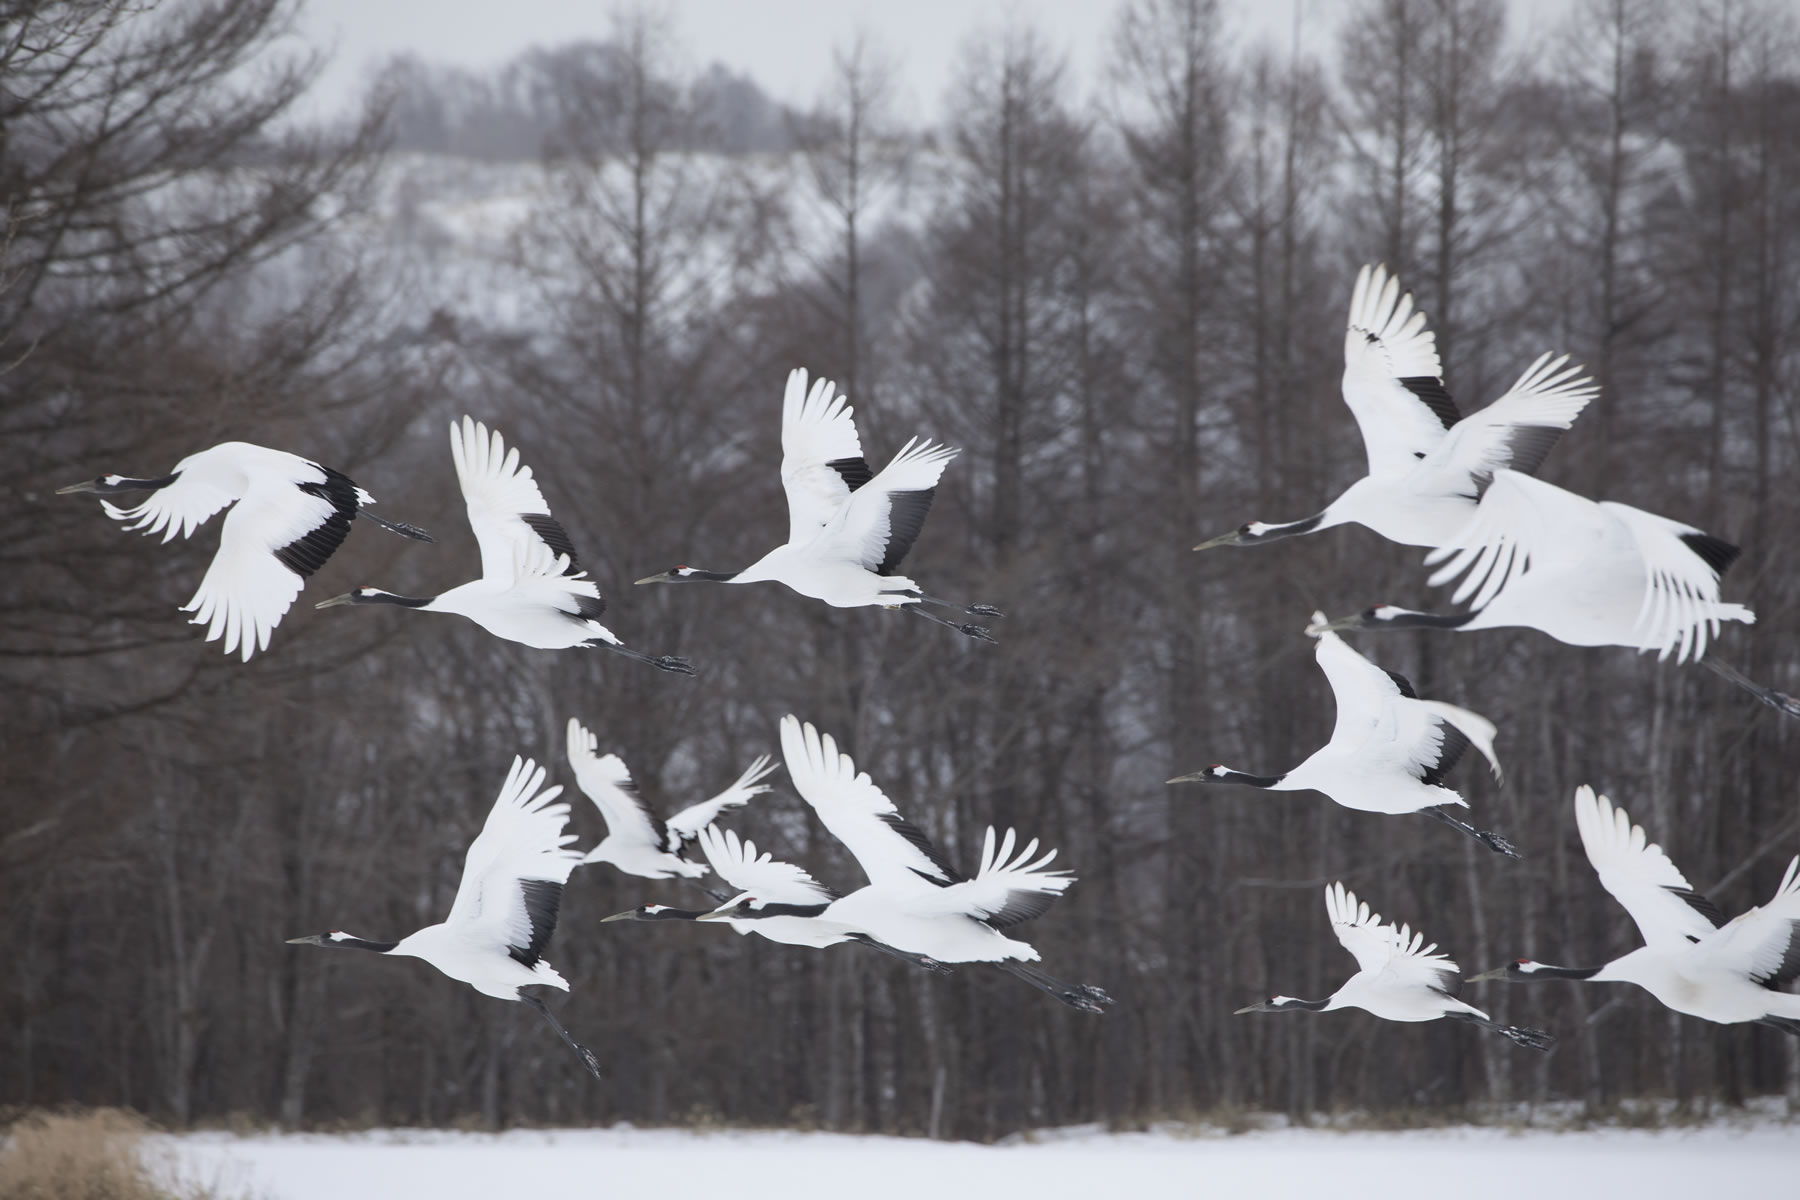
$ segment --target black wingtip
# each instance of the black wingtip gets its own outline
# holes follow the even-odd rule
[[[1705,533],[1694,532],[1680,534],[1680,540],[1712,569],[1716,576],[1722,576],[1741,554],[1741,548],[1724,540]]]

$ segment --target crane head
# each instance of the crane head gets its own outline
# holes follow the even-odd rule
[[[57,489],[55,494],[95,493],[103,496],[136,491],[156,490],[170,485],[177,479],[179,472],[168,476],[154,479],[143,479],[110,474],[104,474],[92,479]]]
[[[675,909],[669,906],[657,904],[647,904],[600,919],[602,923],[626,920],[645,921],[696,919],[697,914],[684,910]]]

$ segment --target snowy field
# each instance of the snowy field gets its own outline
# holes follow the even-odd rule
[[[169,1139],[188,1177],[216,1182],[231,1194],[286,1200],[357,1200],[416,1196],[445,1200],[551,1195],[638,1198],[719,1196],[739,1200],[951,1200],[955,1198],[1189,1196],[1350,1200],[1415,1196],[1472,1200],[1576,1196],[1692,1199],[1724,1186],[1734,1195],[1791,1196],[1800,1167],[1800,1124],[1759,1123],[1656,1131],[1515,1132],[1485,1128],[1384,1133],[1287,1130],[1242,1134],[1056,1132],[997,1146],[823,1134],[612,1129],[512,1132],[496,1135],[398,1131],[353,1135],[190,1135]]]

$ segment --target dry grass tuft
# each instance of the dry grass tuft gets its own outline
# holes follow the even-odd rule
[[[112,1108],[66,1113],[30,1113],[12,1123],[0,1144],[0,1200],[217,1200],[217,1190],[182,1180],[170,1169],[160,1169],[155,1154],[147,1155],[143,1139],[151,1128],[137,1115]]]

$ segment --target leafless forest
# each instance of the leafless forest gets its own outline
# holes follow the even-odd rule
[[[744,79],[686,72],[678,28],[626,11],[606,43],[533,54],[490,79],[400,61],[357,123],[310,129],[287,117],[319,65],[282,38],[293,4],[11,0],[0,5],[0,715],[0,1104],[120,1103],[178,1124],[239,1114],[291,1123],[743,1122],[991,1138],[1025,1127],[1236,1110],[1449,1110],[1492,1101],[1672,1097],[1691,1105],[1800,1090],[1797,1047],[1770,1030],[1702,1024],[1623,987],[1473,985],[1474,1002],[1563,1037],[1546,1057],[1464,1027],[1387,1025],[1361,1013],[1231,1016],[1271,992],[1322,997],[1354,968],[1325,923],[1320,888],[1340,877],[1388,917],[1421,927],[1472,974],[1521,956],[1596,962],[1637,938],[1582,857],[1568,798],[1585,781],[1617,798],[1728,913],[1763,901],[1800,841],[1800,730],[1701,671],[1521,633],[1358,635],[1359,650],[1500,724],[1504,788],[1467,762],[1447,781],[1526,854],[1510,862],[1428,820],[1349,813],[1321,797],[1164,786],[1210,762],[1278,772],[1329,736],[1333,703],[1302,626],[1381,601],[1448,609],[1412,550],[1351,527],[1259,548],[1189,551],[1239,523],[1310,515],[1364,469],[1339,386],[1343,316],[1358,265],[1385,261],[1425,307],[1463,411],[1495,398],[1541,350],[1571,351],[1605,387],[1542,471],[1553,482],[1685,520],[1746,547],[1723,590],[1758,612],[1719,652],[1754,677],[1800,693],[1800,15],[1773,0],[1582,0],[1554,28],[1507,29],[1505,5],[1479,0],[1360,0],[1325,60],[1246,42],[1212,0],[1129,0],[1094,100],[1076,93],[1055,44],[1021,25],[968,45],[943,128],[904,128],[881,45],[846,46],[814,111],[784,112]],[[791,710],[831,731],[953,859],[972,868],[987,823],[1045,838],[1081,881],[1026,932],[1053,973],[1107,987],[1118,1009],[1089,1018],[988,970],[936,977],[853,947],[811,953],[704,926],[597,923],[637,903],[698,897],[595,867],[576,872],[549,956],[574,987],[551,1003],[610,1075],[596,1085],[522,1006],[493,1002],[417,963],[296,951],[283,938],[335,928],[392,938],[440,918],[512,754],[537,756],[563,784],[562,727],[576,715],[631,764],[653,805],[698,800],[735,776]],[[908,567],[936,591],[1004,608],[990,647],[890,612],[832,610],[777,588],[631,588],[677,562],[734,570],[781,540],[779,389],[796,364],[841,381],[875,462],[919,432],[962,446]],[[165,547],[52,490],[105,471],[156,476],[187,453],[233,437],[292,450],[347,472],[436,546],[356,530],[251,663],[228,659],[179,613],[217,544],[217,525]],[[477,574],[444,432],[465,411],[499,427],[534,468],[632,646],[691,657],[699,677],[665,675],[603,653],[530,651],[454,618],[310,607],[362,583],[426,596]],[[396,267],[445,253],[395,175],[418,163],[515,163],[538,198],[505,250],[524,292],[514,305],[419,306]],[[842,889],[857,867],[781,787],[726,822]],[[602,826],[575,794],[583,846]]]

